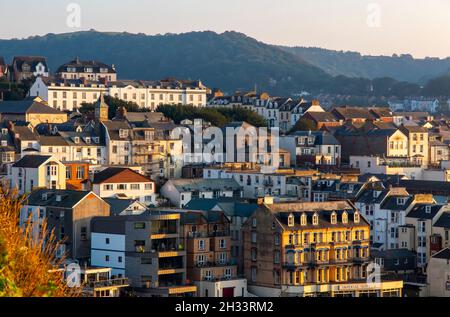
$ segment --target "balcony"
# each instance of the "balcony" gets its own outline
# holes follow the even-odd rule
[[[228,230],[225,230],[221,231],[216,231],[209,233],[209,237],[223,237],[230,236],[230,231]]]
[[[96,281],[91,281],[87,283],[86,287],[93,289],[103,288],[118,287],[128,287],[130,282],[128,278],[114,278],[116,279],[111,279]]]

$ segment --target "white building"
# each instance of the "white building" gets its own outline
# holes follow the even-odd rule
[[[113,197],[127,199],[137,199],[141,202],[147,205],[156,205],[155,183],[152,180],[148,179],[139,173],[127,168],[114,167],[110,167],[94,174],[94,178],[92,184],[92,189],[95,194],[102,198],[109,198]]]
[[[148,108],[152,111],[156,109],[158,105],[167,104],[175,104],[199,106],[205,106],[207,101],[207,96],[208,88],[199,81],[191,81],[171,79],[156,81],[115,81],[107,82],[103,81],[87,80],[86,78],[76,79],[64,79],[58,78],[54,79],[46,77],[38,77],[30,89],[29,96],[38,96],[48,101],[49,105],[60,110],[72,110],[80,107],[82,103],[93,103],[97,101],[101,94],[109,95],[113,97],[121,99],[128,102],[133,102],[143,108]]]
[[[9,178],[11,188],[17,188],[19,194],[22,194],[30,192],[35,188],[62,189],[66,189],[66,169],[65,165],[55,158],[51,156],[35,155],[27,155],[8,167],[8,180]]]
[[[175,206],[182,209],[191,199],[198,198],[210,198],[229,197],[242,198],[242,187],[237,182],[232,179],[175,179],[173,180],[168,180],[162,187],[160,192],[162,196],[166,198]]]

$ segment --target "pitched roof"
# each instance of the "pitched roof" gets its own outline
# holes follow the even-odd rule
[[[108,198],[104,198],[102,199],[110,205],[110,211],[111,215],[117,215],[119,214],[128,208],[137,201],[134,199],[128,199]]]
[[[444,206],[442,205],[419,204],[418,204],[416,204],[406,216],[410,218],[429,219],[433,219],[437,214]],[[429,207],[429,209],[426,208]]]
[[[179,192],[196,191],[224,190],[238,190],[242,187],[233,179],[175,179],[170,181],[175,187]]]
[[[51,158],[51,156],[45,155],[46,156],[40,155],[26,155],[12,165],[12,167],[31,168],[37,168],[46,162],[47,160]]]
[[[90,194],[96,195],[91,192],[87,191],[63,190],[38,189],[32,192],[28,197],[25,204],[35,206],[48,206],[64,208],[72,208],[79,202],[83,199]]]
[[[51,107],[44,101],[38,97],[30,97],[23,100],[6,101],[0,102],[0,113],[5,113],[24,114],[28,113],[39,114],[65,114],[65,113]]]
[[[84,72],[84,68],[86,67],[93,68],[93,72],[96,73],[100,73],[100,69],[103,68],[108,70],[108,73],[116,73],[116,71],[113,67],[98,61],[93,60],[91,61],[83,61],[77,58],[75,59],[62,65],[57,69],[56,73],[67,72],[67,68],[75,68],[77,73],[78,72]]]
[[[47,65],[46,58],[41,56],[15,56],[13,59],[13,64],[15,64],[17,68],[21,68],[24,63],[26,63],[30,64],[30,66],[34,68],[38,63],[42,63],[47,69]]]
[[[109,167],[99,172],[94,174],[94,179],[93,184],[109,183],[148,183],[153,181],[140,174],[139,173],[128,168],[113,167]]]
[[[446,228],[450,228],[450,212],[444,212],[436,222],[435,222],[433,226],[438,227]]]
[[[450,258],[450,248],[445,248],[432,256],[432,258],[446,259],[449,260]]]
[[[410,204],[411,204],[414,199],[414,197],[410,196],[405,196],[393,195],[386,198],[383,203],[380,207],[381,209],[392,210],[406,210]],[[406,199],[404,204],[402,205],[398,203],[398,198],[404,198]]]
[[[338,120],[329,112],[308,112],[304,115],[306,116],[310,116],[314,121],[319,122],[337,122]]]

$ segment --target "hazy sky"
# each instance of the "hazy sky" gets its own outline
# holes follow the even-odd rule
[[[199,0],[31,0],[1,0],[0,38],[19,38],[50,33],[59,33],[93,29],[101,31],[124,31],[150,34],[177,33],[204,30],[220,32],[231,30],[239,31],[264,42],[275,44],[324,47],[330,49],[359,51],[365,54],[377,54],[390,55],[394,53],[412,53],[415,57],[434,56],[445,57],[450,55],[450,0]],[[81,9],[81,27],[69,27],[67,23],[67,8],[70,3],[77,3]]]

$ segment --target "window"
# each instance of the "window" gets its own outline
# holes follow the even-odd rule
[[[134,224],[134,229],[140,230],[141,229],[145,229],[146,225],[145,226],[145,222],[137,222],[135,223]]]
[[[105,255],[105,261],[108,262],[109,262],[109,255]]]
[[[252,282],[256,282],[257,276],[257,269],[256,267],[252,267],[251,270],[251,280]]]
[[[333,212],[331,215],[331,222],[332,224],[336,224],[337,222],[337,216],[336,212]]]
[[[354,221],[355,223],[359,223],[360,221],[360,216],[359,212],[355,212],[354,215]]]
[[[110,244],[110,238],[105,238],[105,244]]]
[[[319,216],[315,213],[313,216],[312,220],[313,224],[314,225],[318,225],[319,223]]]
[[[293,227],[294,225],[294,215],[291,213],[288,217],[288,225],[289,227]]]
[[[140,188],[140,184],[132,184],[130,185],[131,189],[132,190],[139,190]]]
[[[105,184],[104,186],[103,184],[103,189],[106,191],[112,191],[113,189],[113,185],[111,184]]]
[[[348,222],[348,215],[345,211],[342,215],[342,223],[347,224]]]
[[[221,249],[225,249],[226,247],[226,240],[224,239],[220,239],[219,242],[219,246]]]
[[[277,232],[274,236],[274,243],[276,246],[280,245],[280,234],[278,233]]]
[[[127,184],[118,184],[117,187],[118,190],[127,190]]]
[[[280,262],[280,251],[275,251],[274,254],[274,262],[275,264],[279,264]]]
[[[84,166],[77,166],[77,179],[84,179],[85,175],[84,177]]]
[[[66,169],[66,179],[71,179],[71,169],[69,165]]]
[[[253,243],[257,243],[257,234],[256,232],[252,232],[251,235],[251,242]]]
[[[257,219],[256,218],[252,218],[252,227],[255,228],[256,228],[257,223]]]
[[[202,239],[198,241],[198,249],[202,251],[205,250],[205,240]]]
[[[301,217],[301,224],[302,226],[306,226],[307,224],[307,217],[305,213],[303,213]]]

